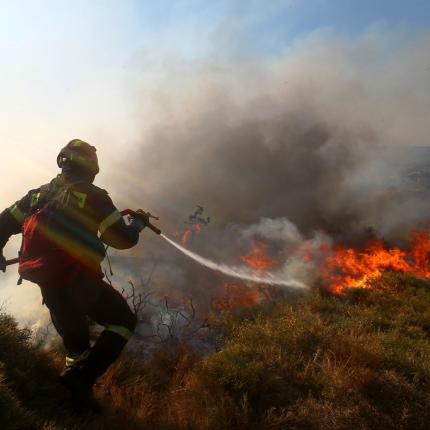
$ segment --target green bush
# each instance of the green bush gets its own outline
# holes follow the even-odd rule
[[[221,429],[283,429],[287,428],[320,429],[346,429],[359,428],[412,429],[427,428],[430,421],[430,344],[428,333],[430,310],[430,297],[428,284],[410,277],[389,274],[376,281],[372,289],[356,291],[344,300],[315,295],[280,305],[273,314],[241,325],[234,330],[232,338],[221,351],[211,356],[194,370],[186,389],[186,401],[195,404],[195,409],[210,411],[208,418],[199,422],[200,428]]]

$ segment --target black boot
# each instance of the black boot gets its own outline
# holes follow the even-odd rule
[[[79,366],[89,381],[94,381],[104,373],[113,362],[117,359],[127,342],[127,339],[112,331],[104,330],[98,338],[95,344],[91,349],[88,355],[79,360]]]
[[[89,379],[79,367],[75,365],[68,367],[63,371],[59,377],[60,383],[71,392],[73,409],[78,413],[82,414],[87,413],[99,413],[101,409],[99,404],[94,398],[92,388],[94,384],[94,380]]]
[[[97,378],[103,374],[113,362],[117,359],[127,342],[125,338],[114,332],[106,330],[101,333],[94,346],[86,353],[82,355],[76,360],[72,366],[66,368],[62,373],[60,377],[60,381],[72,394],[72,398],[74,407],[77,412],[98,412],[100,408],[93,396],[92,388]]]

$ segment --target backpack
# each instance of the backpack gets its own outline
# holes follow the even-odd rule
[[[49,184],[42,186],[39,192],[32,195],[30,208],[24,220],[22,230],[22,243],[20,252],[19,273],[22,278],[38,284],[62,284],[73,279],[84,268],[91,268],[100,271],[100,264],[105,256],[105,246],[96,238],[87,238],[86,232],[75,223],[69,212],[83,207],[78,193],[73,192],[73,184],[67,183],[63,180],[56,178]]]

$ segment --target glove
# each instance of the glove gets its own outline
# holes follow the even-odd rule
[[[5,272],[6,270],[6,261],[5,257],[1,254],[0,255],[0,271],[1,271]]]
[[[149,222],[149,217],[144,211],[140,210],[139,209],[136,213],[137,216],[133,218],[132,222],[131,222],[130,226],[140,233],[147,225]]]

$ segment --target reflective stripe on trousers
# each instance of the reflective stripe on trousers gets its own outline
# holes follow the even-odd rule
[[[117,334],[122,337],[126,340],[128,341],[131,337],[133,333],[132,331],[131,331],[126,327],[118,325],[106,325],[105,328],[106,330]]]
[[[65,361],[65,366],[67,367],[71,367],[76,361],[76,359],[72,357],[68,356],[66,356]]]

